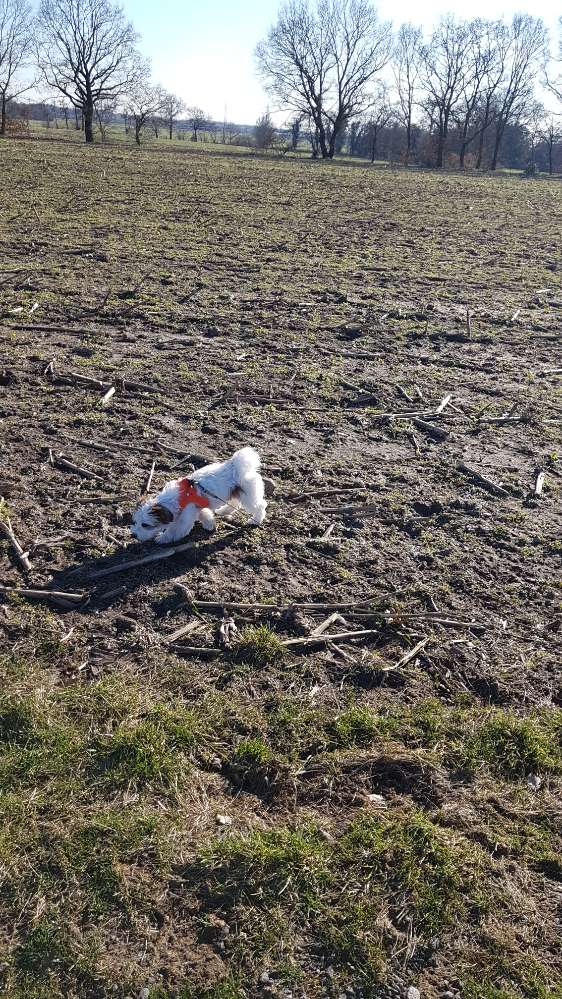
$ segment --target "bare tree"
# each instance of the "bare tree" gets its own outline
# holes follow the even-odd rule
[[[375,10],[367,0],[333,0],[324,4],[330,47],[335,62],[334,73],[336,83],[333,102],[323,111],[330,124],[329,157],[333,156],[339,134],[353,118],[365,113],[371,105],[372,97],[369,86],[378,72],[386,65],[390,58],[392,37],[389,23],[379,23]]]
[[[0,0],[0,135],[6,135],[7,106],[10,100],[14,100],[28,89],[32,85],[23,83],[17,77],[28,56],[32,45],[33,35],[31,8],[27,0]]]
[[[316,143],[323,158],[333,158],[340,136],[352,119],[364,113],[369,106],[371,81],[389,60],[392,33],[389,25],[378,21],[375,10],[367,0],[317,0],[316,7],[311,7],[308,0],[290,0],[280,10],[277,21],[266,38],[256,49],[257,64],[266,88],[282,107],[312,119],[313,153]]]
[[[169,139],[172,140],[174,124],[177,118],[185,109],[185,103],[181,98],[174,94],[165,92],[164,97],[164,102],[162,110],[162,116],[165,120],[169,135]]]
[[[299,142],[302,124],[304,116],[301,114],[295,114],[288,124],[291,131],[291,148],[294,153],[297,150]]]
[[[554,149],[562,140],[562,125],[558,115],[550,114],[543,121],[540,136],[546,147],[548,164],[548,172],[551,177],[554,170]]]
[[[457,115],[460,136],[460,167],[464,168],[466,155],[470,146],[478,136],[483,134],[489,126],[493,117],[494,97],[502,81],[505,69],[505,43],[506,29],[503,23],[475,19],[468,24],[470,35],[470,45],[467,55],[470,61],[472,70],[466,81]]]
[[[536,101],[528,108],[526,118],[526,132],[529,140],[530,152],[529,162],[525,171],[530,175],[537,173],[536,152],[537,146],[542,140],[544,131],[546,114],[545,108],[540,102]]]
[[[404,158],[405,165],[408,165],[412,149],[413,137],[413,117],[419,83],[422,42],[422,29],[410,23],[400,25],[394,51],[393,69],[397,98],[396,116],[406,131],[406,148]]]
[[[225,121],[223,127],[223,142],[227,143],[231,145],[236,143],[236,141],[239,137],[240,133],[235,123],[229,121]]]
[[[392,105],[390,99],[388,86],[380,81],[373,98],[371,108],[363,130],[368,143],[370,160],[374,164],[377,154],[377,143],[381,129],[387,127],[395,117],[395,109]]]
[[[121,8],[109,0],[41,0],[37,19],[38,29],[37,60],[45,82],[68,98],[83,115],[86,143],[94,142],[93,120],[95,105],[108,101],[115,100],[125,93],[138,71],[138,64],[134,47],[137,37],[132,25],[127,21]]]
[[[422,47],[422,59],[421,80],[424,93],[423,106],[429,119],[430,129],[437,133],[436,166],[442,169],[444,162],[444,154],[450,127],[461,104],[463,94],[474,74],[474,70],[470,56],[471,38],[470,28],[465,21],[458,22],[449,14],[442,18],[434,31],[428,44]]]
[[[95,106],[95,115],[103,142],[105,142],[107,135],[107,127],[113,119],[116,109],[116,100],[99,101]]]
[[[256,148],[264,150],[270,148],[274,142],[276,134],[276,130],[270,115],[269,110],[259,117],[254,128],[254,139]]]
[[[150,83],[149,74],[149,65],[145,63],[134,82],[130,87],[124,103],[124,112],[133,121],[136,145],[141,146],[141,136],[144,129],[155,117],[160,114],[164,105],[166,96],[165,91],[159,86]]]
[[[202,130],[210,119],[200,107],[193,106],[186,109],[186,113],[191,125],[193,134],[193,141],[198,142],[198,132]]]
[[[521,120],[533,106],[535,83],[540,67],[544,65],[548,41],[548,33],[541,19],[521,14],[514,17],[509,32],[505,79],[498,93],[495,136],[490,169],[496,170],[502,141],[507,125]]]
[[[562,70],[557,77],[549,76],[548,71],[545,71],[545,78],[546,85],[557,98],[562,102]],[[562,64],[562,15],[559,19],[559,31],[560,33],[558,45],[558,59],[556,60],[558,64]]]

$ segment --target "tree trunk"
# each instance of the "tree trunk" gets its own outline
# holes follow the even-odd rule
[[[549,163],[549,175],[552,176],[553,172],[553,145],[552,141],[549,141],[548,151]]]
[[[169,139],[172,140],[173,136],[173,120],[171,117],[169,120]]]
[[[5,136],[6,132],[7,113],[6,110],[6,93],[2,92],[1,104],[0,119],[0,134]]]
[[[322,158],[324,159],[333,157],[333,151],[330,157],[329,147],[326,138],[326,133],[325,128],[320,116],[319,115],[316,124],[318,136],[318,141]]]
[[[477,170],[481,169],[483,157],[483,151],[485,138],[485,134],[488,126],[485,124],[480,134],[478,150],[476,165],[475,165]]]
[[[377,151],[377,134],[378,130],[375,126],[373,129],[373,134],[371,144],[371,163],[375,162]]]
[[[141,144],[141,138],[140,140],[142,124],[138,123],[135,123],[135,141],[138,146],[142,145]]]
[[[443,166],[445,140],[445,136],[440,128],[438,139],[437,151],[436,160],[436,167],[440,170]]]
[[[406,152],[405,156],[404,165],[407,167],[409,164],[410,155],[411,151],[412,139],[411,116],[408,116],[406,127]]]
[[[83,113],[85,140],[86,143],[94,143],[94,133],[93,128],[94,108],[92,102],[87,102],[84,106]]]
[[[505,126],[503,123],[499,123],[497,127],[492,158],[490,166],[491,171],[495,171],[496,169]]]

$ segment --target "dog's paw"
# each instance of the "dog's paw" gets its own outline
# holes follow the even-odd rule
[[[260,526],[265,519],[266,513],[266,506],[265,504],[255,512],[250,521],[251,526]]]

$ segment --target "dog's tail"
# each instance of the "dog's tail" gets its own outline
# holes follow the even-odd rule
[[[234,469],[236,481],[241,484],[247,476],[251,476],[260,469],[261,461],[260,457],[256,450],[251,447],[244,447],[236,452],[230,460]]]

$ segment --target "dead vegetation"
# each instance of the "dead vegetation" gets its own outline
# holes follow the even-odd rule
[[[11,199],[0,223],[1,409],[4,450],[1,478],[0,741],[1,982],[5,996],[233,999],[248,997],[401,997],[416,986],[424,999],[545,999],[562,993],[559,947],[562,745],[560,662],[560,307],[560,192],[555,183],[407,173],[175,150],[83,149],[71,143],[22,141],[1,147]],[[259,447],[271,485],[269,518],[261,531],[236,522],[163,552],[131,542],[125,515],[145,489],[244,443]]]

